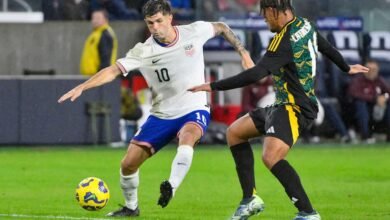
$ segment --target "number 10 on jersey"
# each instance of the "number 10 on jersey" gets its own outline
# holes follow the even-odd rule
[[[162,68],[159,72],[159,70],[155,70],[155,72],[157,75],[158,79],[160,83],[166,81],[164,82],[170,81],[170,79],[168,71],[166,68]]]

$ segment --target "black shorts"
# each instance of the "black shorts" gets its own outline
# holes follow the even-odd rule
[[[271,136],[280,139],[284,142],[291,147],[295,144],[302,130],[307,127],[310,126],[313,120],[305,118],[300,112],[298,107],[295,107],[291,105],[276,105],[263,108],[257,108],[249,112],[249,114],[253,121],[256,127],[260,133],[266,136]]]

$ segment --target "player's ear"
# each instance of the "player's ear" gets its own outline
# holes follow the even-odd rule
[[[171,24],[173,19],[173,14],[169,14],[168,17],[168,18],[170,22]]]

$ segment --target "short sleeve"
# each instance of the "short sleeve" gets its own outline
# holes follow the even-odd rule
[[[138,43],[135,47],[129,50],[129,51],[126,55],[126,57],[118,59],[116,62],[117,65],[121,71],[124,76],[126,76],[127,75],[129,71],[134,70],[140,68],[142,59],[141,57],[142,53],[142,44],[140,43]]]
[[[198,37],[200,37],[203,43],[204,43],[215,36],[215,31],[213,26],[212,23],[203,21],[198,21],[191,24],[191,25],[195,30],[196,33]]]

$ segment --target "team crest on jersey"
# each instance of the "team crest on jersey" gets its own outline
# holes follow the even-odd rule
[[[195,53],[195,49],[193,45],[194,44],[189,44],[184,46],[185,52],[186,55],[191,57]]]

